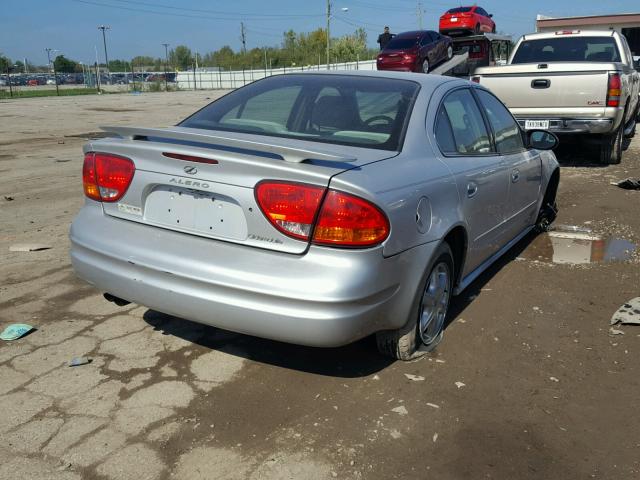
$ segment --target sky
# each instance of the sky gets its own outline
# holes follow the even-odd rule
[[[245,23],[247,48],[280,45],[283,31],[307,32],[326,25],[326,0],[239,0],[234,2],[205,0],[0,0],[0,52],[14,60],[25,59],[34,64],[43,65],[47,63],[46,47],[75,60],[93,64],[97,53],[100,63],[105,61],[100,25],[108,25],[107,46],[109,59],[130,59],[136,55],[164,56],[163,43],[169,43],[171,47],[182,44],[202,54],[229,44],[235,51],[241,49],[240,22]],[[516,36],[534,31],[536,15],[567,16],[640,12],[640,2],[636,0],[510,0],[482,0],[477,3],[494,16],[498,31]],[[334,14],[331,23],[332,37],[352,32],[359,27],[366,28],[369,46],[373,46],[384,25],[389,25],[392,33],[418,29],[417,0],[332,0]],[[439,16],[449,8],[467,3],[422,0],[423,28],[437,30]]]

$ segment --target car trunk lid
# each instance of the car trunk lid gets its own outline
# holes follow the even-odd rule
[[[167,129],[149,129],[122,127],[103,127],[107,131],[120,137],[101,139],[85,145],[85,151],[109,153],[131,158],[136,168],[132,183],[124,196],[117,202],[102,204],[106,215],[209,238],[290,253],[303,253],[309,242],[288,237],[274,228],[262,213],[254,195],[254,185],[265,179],[311,184],[326,187],[333,176],[346,170],[396,155],[396,152],[255,135],[212,131],[178,127]]]

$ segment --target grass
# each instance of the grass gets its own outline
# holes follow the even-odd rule
[[[13,98],[16,99],[20,98],[39,97],[57,96],[57,93],[55,89],[27,90],[22,89],[13,91]],[[59,91],[59,96],[71,96],[97,94],[98,93],[97,89],[85,88],[75,88],[65,89],[61,88]],[[7,89],[0,90],[0,99],[10,99],[11,97],[8,87]]]

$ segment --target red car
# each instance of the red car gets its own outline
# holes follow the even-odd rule
[[[440,33],[450,35],[469,33],[480,34],[484,32],[488,32],[495,33],[496,29],[495,23],[492,19],[492,14],[487,13],[484,9],[475,5],[473,6],[452,8],[440,17],[439,26]]]
[[[452,58],[453,50],[451,38],[441,35],[434,31],[411,31],[395,35],[377,57],[377,70],[388,70],[427,73],[435,66]]]

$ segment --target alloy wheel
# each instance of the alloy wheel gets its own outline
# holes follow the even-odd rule
[[[424,291],[420,308],[419,330],[419,334],[422,341],[427,346],[437,340],[443,328],[447,313],[450,295],[451,277],[449,266],[444,262],[440,262],[433,268]]]

